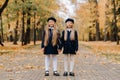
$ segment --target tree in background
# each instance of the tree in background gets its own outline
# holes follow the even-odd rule
[[[47,18],[51,16],[58,17],[56,14],[58,7],[59,7],[56,1],[57,0],[43,0],[45,1],[41,0],[11,0],[9,3],[8,7],[6,9],[4,14],[3,12],[4,17],[5,17],[9,20],[4,20],[4,26],[9,26],[5,24],[9,24],[14,33],[13,36],[14,34],[14,42],[12,43],[17,44],[17,43],[18,40],[22,41],[22,45],[26,45],[26,44],[30,43],[31,40],[35,40],[34,37],[41,37],[40,35],[36,36],[36,33],[37,35],[39,31],[39,34],[42,34],[42,28],[43,30],[46,23]],[[35,19],[35,23],[34,20],[34,16],[36,16]],[[40,40],[40,38],[35,38],[38,39]],[[20,35],[20,37],[17,36]],[[18,39],[19,37],[21,39]],[[37,28],[37,32],[36,30]]]
[[[106,26],[108,26],[109,30],[106,31],[110,33],[108,36],[110,36],[110,40],[113,41],[117,41],[117,44],[119,44],[119,37],[120,35],[117,34],[120,32],[120,27],[119,29],[120,25],[119,26],[120,22],[120,18],[119,11],[119,7],[120,3],[119,0],[108,0],[106,4]]]
[[[77,16],[80,20],[79,21],[79,25],[81,26],[80,31],[80,38],[82,35],[82,39],[81,40],[89,41],[102,40],[106,41],[109,40],[113,41],[117,41],[117,43],[119,43],[120,29],[120,1],[118,0],[106,0],[108,1],[102,0],[88,0],[88,2],[83,4],[83,3],[78,5],[80,5],[80,6],[77,11]]]
[[[76,14],[77,12],[77,17],[78,17],[80,21],[79,25],[81,26],[80,31],[82,33],[80,33],[82,37],[82,40],[88,41],[92,41],[96,40],[96,41],[100,40],[100,36],[99,21],[99,15],[98,8],[98,4],[97,0],[88,0],[88,2],[86,3],[79,4],[80,6],[77,11]]]
[[[79,40],[88,41],[89,41],[89,22],[90,16],[89,18],[90,14],[89,15],[90,12],[88,7],[86,7],[90,4],[87,3],[83,3],[85,4],[80,4],[80,7],[77,8],[76,13],[78,19],[77,20],[78,23],[75,24],[77,25],[81,28],[78,28],[79,36]]]
[[[9,0],[5,0],[4,4],[1,6],[0,11],[0,31],[1,29],[0,33],[1,31],[0,36],[0,43],[3,47],[2,40],[3,42],[3,33],[2,20],[2,14],[5,8],[7,7]]]
[[[96,40],[96,41],[100,40],[100,35],[99,22],[99,18],[98,5],[98,1],[96,0],[88,0],[90,9],[90,24],[91,22],[90,28],[93,28],[95,32],[93,34],[92,31],[90,31],[89,36],[90,36],[90,40]],[[91,36],[92,34],[92,38]]]

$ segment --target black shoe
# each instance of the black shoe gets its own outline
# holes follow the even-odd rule
[[[69,76],[75,76],[75,75],[72,71],[71,73],[70,71]]]
[[[56,71],[54,71],[53,74],[55,76],[60,76],[60,74]]]
[[[68,72],[64,72],[63,76],[68,76]]]
[[[45,76],[49,76],[49,71],[45,71]]]

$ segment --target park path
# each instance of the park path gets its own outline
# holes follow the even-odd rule
[[[58,57],[58,69],[60,73],[61,76],[57,77],[52,75],[52,69],[50,69],[50,75],[49,77],[45,77],[44,74],[44,56],[41,52],[40,54],[40,47],[38,44],[37,46],[33,46],[33,47],[22,50],[16,51],[12,53],[12,52],[8,54],[2,55],[0,57],[0,80],[120,80],[120,64],[118,64],[109,60],[108,60],[103,56],[95,55],[91,50],[86,47],[82,45],[80,45],[79,49],[79,53],[76,55],[75,60],[76,64],[75,65],[75,70],[76,76],[74,77],[69,77],[71,76],[66,77],[62,76],[64,71],[63,70],[63,54],[60,54]],[[50,65],[51,67],[53,66],[51,65]]]

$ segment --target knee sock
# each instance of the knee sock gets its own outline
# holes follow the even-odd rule
[[[74,66],[74,55],[70,55],[70,72],[73,72]]]
[[[50,58],[50,55],[45,55],[45,71],[49,71]]]
[[[64,71],[67,72],[68,72],[68,65],[69,59],[69,55],[65,55],[64,58]]]
[[[53,63],[53,71],[57,71],[57,55],[52,55]]]

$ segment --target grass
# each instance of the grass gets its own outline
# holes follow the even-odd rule
[[[95,55],[98,54],[96,55],[100,54],[98,55],[103,55],[107,57],[109,59],[114,60],[120,62],[120,45],[116,45],[116,43],[112,42],[105,42],[99,41],[101,42],[94,41],[96,42],[80,42],[80,46],[81,45],[92,50],[92,51]]]
[[[110,59],[120,62],[120,54],[112,53],[107,54],[109,53],[103,53],[101,54],[105,56],[109,59]]]

